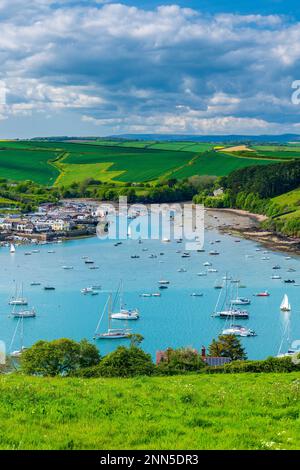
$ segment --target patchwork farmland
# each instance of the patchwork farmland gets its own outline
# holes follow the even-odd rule
[[[243,150],[240,146],[227,145],[227,149],[221,145],[215,146],[210,143],[204,143],[177,141],[165,142],[112,140],[60,142],[32,140],[34,141],[0,141],[0,177],[15,181],[30,180],[46,186],[67,186],[75,182],[80,182],[88,178],[92,178],[99,181],[120,184],[130,182],[155,182],[165,179],[172,178],[183,179],[197,174],[221,176],[229,174],[233,170],[252,165],[263,165],[300,157],[300,146],[287,144],[283,146],[264,145],[248,146],[249,150]]]

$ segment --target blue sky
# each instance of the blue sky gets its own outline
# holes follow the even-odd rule
[[[168,2],[153,0],[143,1],[124,0],[118,3],[107,0],[61,0],[57,2],[50,0],[0,0],[0,138],[6,138],[57,135],[101,135],[131,133],[225,134],[239,133],[244,134],[300,133],[300,105],[291,104],[292,82],[300,79],[300,10],[295,1],[269,0],[243,0],[232,2],[221,0],[192,0]]]

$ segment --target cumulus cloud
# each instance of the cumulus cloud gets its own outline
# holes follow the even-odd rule
[[[33,0],[29,6],[19,0],[0,0],[0,51],[1,65],[0,78],[7,88],[7,103],[0,113],[9,119],[11,115],[29,115],[37,112],[46,115],[62,112],[77,112],[82,118],[82,122],[99,132],[139,132],[228,133],[278,132],[297,129],[300,113],[300,108],[291,104],[291,82],[300,77],[300,24],[287,18],[276,15],[241,15],[229,14],[205,15],[198,11],[173,5],[163,5],[151,11],[108,1],[71,1]]]

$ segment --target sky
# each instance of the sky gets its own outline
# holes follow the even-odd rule
[[[300,5],[294,0],[192,0],[167,2],[163,0],[124,0],[118,3],[108,0],[30,0],[0,0],[0,139],[58,135],[81,136],[100,136],[128,133],[149,133],[211,135],[226,134],[265,134],[300,133],[300,105],[292,101],[293,83],[300,79]]]

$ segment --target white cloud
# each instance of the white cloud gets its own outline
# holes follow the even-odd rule
[[[8,102],[4,111],[6,116],[38,112],[57,113],[61,110],[71,110],[82,114],[83,122],[100,127],[127,128],[168,129],[191,132],[215,131],[238,132],[286,128],[281,122],[290,123],[288,128],[293,129],[300,113],[300,107],[292,107],[290,100],[290,83],[300,77],[300,25],[277,15],[246,15],[220,14],[213,16],[204,15],[191,9],[172,5],[149,10],[102,1],[90,2],[35,0],[27,4],[18,0],[0,0],[0,54],[1,64],[0,79],[5,80],[8,90]]]

